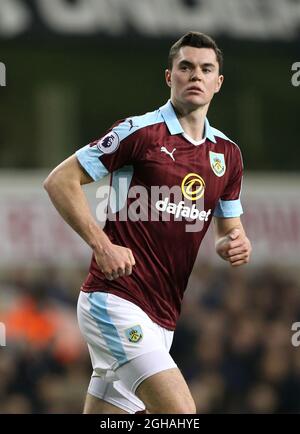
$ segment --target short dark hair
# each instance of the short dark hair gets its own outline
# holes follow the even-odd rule
[[[168,59],[168,68],[171,70],[173,66],[173,62],[181,47],[188,46],[199,48],[210,48],[214,50],[216,55],[217,61],[219,65],[219,73],[222,74],[223,64],[223,56],[222,52],[218,47],[215,41],[209,36],[203,33],[198,32],[194,31],[190,31],[182,36],[179,40],[174,43],[170,49]]]

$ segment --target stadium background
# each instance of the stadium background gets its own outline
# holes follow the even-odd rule
[[[207,236],[190,280],[172,350],[173,355],[190,385],[199,413],[273,413],[300,412],[300,348],[292,345],[292,324],[300,320],[300,255],[299,154],[298,135],[300,87],[292,86],[292,65],[300,60],[300,1],[251,1],[143,0],[139,1],[119,0],[36,1],[0,0],[0,61],[6,65],[6,86],[0,87],[0,321],[6,328],[6,346],[0,346],[0,413],[80,413],[90,374],[89,356],[78,330],[75,316],[78,291],[88,268],[90,252],[81,239],[64,224],[51,205],[42,187],[42,181],[52,168],[77,149],[103,133],[115,120],[154,109],[168,99],[168,90],[164,83],[164,72],[169,45],[190,28],[206,32],[216,38],[225,55],[225,81],[221,94],[216,97],[209,112],[210,123],[241,144],[246,169],[242,196],[245,213],[243,220],[253,244],[252,265],[233,271],[214,255],[211,234]],[[97,202],[94,184],[86,189],[94,213]]]

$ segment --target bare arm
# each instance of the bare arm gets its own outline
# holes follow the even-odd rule
[[[86,198],[81,186],[93,182],[93,180],[81,167],[75,155],[73,155],[64,161],[52,171],[44,182],[44,187],[48,193],[52,202],[60,214],[64,219],[86,242],[94,251],[96,260],[101,270],[109,280],[124,275],[129,275],[132,271],[132,267],[135,263],[131,250],[124,247],[113,245],[107,236],[97,223],[92,215]]]
[[[252,249],[251,244],[245,233],[242,223],[239,217],[235,218],[218,218],[214,217],[214,222],[215,244],[217,252],[222,259],[229,261],[232,266],[238,266],[249,262]]]

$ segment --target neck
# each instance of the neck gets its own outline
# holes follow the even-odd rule
[[[199,141],[203,139],[204,135],[204,128],[205,120],[209,105],[207,105],[195,108],[189,108],[178,102],[171,99],[171,101],[177,115],[179,121],[185,133],[195,140],[195,141]]]

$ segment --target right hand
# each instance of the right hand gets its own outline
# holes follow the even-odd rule
[[[100,269],[108,280],[114,280],[122,276],[129,276],[132,272],[132,268],[135,264],[135,260],[131,249],[121,246],[109,242],[99,251],[94,250],[95,259]]]

